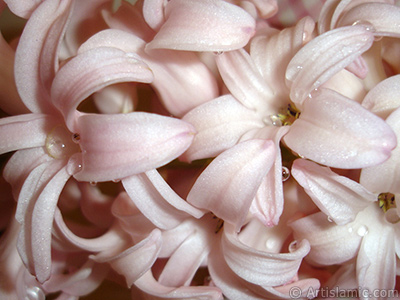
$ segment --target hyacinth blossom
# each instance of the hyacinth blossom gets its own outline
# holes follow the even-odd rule
[[[324,296],[322,288],[346,292],[352,299],[398,299],[400,205],[398,198],[399,77],[400,65],[398,61],[400,8],[395,1],[306,0],[297,2],[278,0],[144,0],[130,1],[92,0],[84,1],[64,0],[0,1],[0,8],[26,20],[16,39],[0,36],[0,149],[2,168],[0,209],[4,220],[0,224],[0,299],[106,299],[307,299]],[[343,296],[330,293],[331,298]]]

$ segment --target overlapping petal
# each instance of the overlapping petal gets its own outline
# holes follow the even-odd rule
[[[219,154],[223,151],[235,145],[244,133],[254,128],[261,128],[265,125],[259,118],[257,113],[245,107],[230,95],[224,95],[193,109],[181,119],[192,124],[198,132],[194,138],[193,143],[183,156],[184,159],[190,161],[203,158],[213,157]]]
[[[4,1],[12,12],[16,15],[22,18],[29,18],[34,10],[35,10],[37,6],[39,6],[42,1],[43,0],[35,0],[31,1],[23,0],[4,0]]]
[[[112,115],[83,115],[77,120],[80,138],[80,145],[83,150],[82,155],[82,171],[74,175],[78,180],[93,181],[104,181],[121,179],[131,175],[136,174],[162,166],[179,156],[189,147],[195,132],[194,128],[189,124],[180,120],[149,113],[135,112],[130,114]]]
[[[202,173],[197,180],[189,193],[187,198],[188,202],[197,207],[212,211],[216,216],[236,226],[238,231],[245,221],[251,204],[262,181],[272,166],[275,160],[276,150],[273,141],[267,140],[268,141],[254,139],[240,143],[224,152],[214,159],[211,163]]]
[[[62,67],[57,73],[51,88],[51,94],[54,104],[63,114],[66,120],[67,127],[73,132],[79,131],[75,123],[77,115],[77,108],[79,104],[89,96],[102,88],[112,84],[131,81],[136,82],[143,82],[147,83],[153,81],[153,76],[147,65],[134,53],[128,53],[113,47],[100,47],[83,52],[73,58]]]
[[[152,41],[147,45],[147,49],[163,48],[180,50],[199,51],[225,51],[237,49],[246,45],[255,32],[255,20],[245,11],[239,7],[220,0],[207,0],[203,1],[189,0],[175,0],[169,2],[165,9],[166,20]]]
[[[388,159],[397,142],[395,135],[389,126],[381,119],[364,108],[359,104],[331,90],[321,89],[305,102],[300,118],[295,121],[283,139],[290,148],[299,154],[314,161],[328,166],[347,169],[352,168],[361,168],[376,165]]]
[[[354,220],[358,212],[362,210],[376,200],[376,195],[371,193],[358,183],[344,176],[340,176],[329,169],[330,168],[320,166],[312,162],[298,158],[293,164],[292,169],[292,174],[298,183],[304,188],[307,193],[313,200],[316,205],[338,225],[344,225]]]
[[[290,88],[290,99],[300,108],[311,92],[320,86],[335,74],[347,66],[365,51],[369,49],[374,40],[373,30],[371,26],[356,25],[339,28],[329,31],[313,39],[298,51],[290,62],[286,71],[286,75]]]

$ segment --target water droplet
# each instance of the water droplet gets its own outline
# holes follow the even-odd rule
[[[224,53],[223,51],[217,51],[213,52],[214,55],[218,56]]]
[[[364,26],[366,30],[372,32],[376,32],[376,30],[373,24],[368,21],[364,20],[357,20],[359,21],[355,21],[352,25],[353,26],[359,25]]]
[[[31,287],[26,290],[26,295],[25,299],[28,300],[45,300],[45,295],[41,288],[34,286],[35,287]]]
[[[72,141],[77,144],[79,143],[80,139],[80,135],[78,133],[74,133],[72,136]]]
[[[289,247],[289,252],[293,252],[296,251],[296,250],[298,246],[298,242],[295,240],[290,243],[288,249]]]
[[[71,134],[67,128],[62,125],[57,125],[59,126],[54,127],[51,131],[46,138],[45,145],[48,155],[56,159],[63,159],[68,157],[75,153],[81,151],[78,145],[74,143],[71,139]]]
[[[283,166],[282,167],[282,180],[283,182],[287,181],[290,177],[290,171],[287,167]]]
[[[360,226],[357,230],[357,234],[362,237],[368,234],[368,228],[365,226],[364,225]]]
[[[328,216],[327,218],[328,222],[333,222],[333,218],[332,220],[331,216]]]
[[[269,115],[272,125],[275,126],[279,127],[283,125],[281,120],[279,116],[277,115],[271,115],[270,117]]]
[[[351,227],[349,227],[348,230],[349,233],[352,233],[353,232],[353,228]]]
[[[67,170],[68,174],[72,176],[81,171],[82,169],[82,155],[79,153],[75,153],[77,154],[72,155],[68,161],[67,166]]]
[[[116,179],[112,180],[114,183],[117,183],[121,181],[121,179]]]
[[[298,70],[302,70],[303,68],[303,66],[299,65],[295,68]]]
[[[97,182],[95,181],[91,181],[90,184],[92,186],[96,186],[97,184]]]

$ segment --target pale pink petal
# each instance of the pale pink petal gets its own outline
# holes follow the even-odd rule
[[[197,207],[212,211],[216,216],[236,226],[238,231],[245,221],[251,204],[262,181],[274,163],[276,154],[275,145],[271,140],[251,140],[242,142],[220,154],[202,173],[196,181],[187,197],[188,202]]]
[[[239,7],[221,0],[207,0],[203,1],[189,0],[175,0],[168,3],[166,7],[166,21],[162,26],[152,42],[147,45],[147,49],[163,48],[180,50],[199,51],[225,51],[237,49],[246,45],[255,32],[255,21],[249,14]]]
[[[301,240],[292,244],[289,248],[290,253],[270,253],[254,249],[240,242],[237,235],[233,227],[228,225],[224,225],[224,233],[222,237],[222,250],[226,261],[230,268],[239,276],[247,281],[258,285],[269,286],[275,286],[282,285],[290,281],[296,275],[302,260],[310,250],[310,246],[307,240]]]
[[[290,224],[294,232],[294,236],[296,240],[300,240],[304,239],[308,240],[311,246],[311,250],[307,257],[312,262],[319,265],[327,265],[340,264],[355,257],[357,254],[361,243],[362,237],[357,234],[357,228],[353,229],[353,223],[341,226],[329,221],[326,215],[322,211],[309,216],[295,221]]]
[[[282,170],[282,162],[280,146],[280,141],[283,135],[286,134],[289,128],[284,126],[279,128],[273,127],[277,129],[274,140],[276,149],[276,155],[274,164],[269,172],[264,178],[250,207],[250,212],[260,220],[264,225],[269,226],[277,225],[283,210],[283,206],[284,200],[283,201]]]
[[[393,235],[394,237],[394,230],[389,226],[385,226],[387,224],[382,224],[383,226],[375,226],[368,227],[368,233],[363,238],[357,258],[357,277],[359,286],[372,292],[375,291],[394,291],[396,280],[396,258]],[[371,299],[367,293],[363,293],[360,297],[362,299]],[[377,294],[379,295],[373,299],[388,299],[387,296]]]
[[[16,15],[22,18],[26,18],[27,19],[31,16],[32,12],[39,6],[42,1],[43,0],[4,0],[4,1],[7,5],[8,8]]]
[[[400,176],[399,168],[400,164],[400,147],[396,147],[391,153],[390,158],[384,162],[376,166],[365,168],[361,171],[361,175],[360,180],[361,184],[365,186],[369,191],[377,193],[387,192],[396,193],[400,193],[400,188],[399,184]],[[398,108],[387,118],[386,123],[393,129],[398,139],[400,136],[400,109]]]
[[[290,61],[297,51],[307,42],[311,39],[315,24],[311,17],[305,17],[298,22],[295,27],[286,28],[273,35],[260,35],[253,38],[251,42],[250,54],[256,66],[261,73],[264,79],[269,85],[273,89],[275,97],[281,97],[286,101],[288,90],[285,81],[285,70]],[[279,52],[279,56],[275,54]]]
[[[322,7],[320,13],[318,17],[318,33],[321,34],[332,29],[331,24],[332,17],[335,11],[335,9],[338,4],[342,0],[327,0],[323,6]],[[345,2],[349,2],[348,0]]]
[[[181,155],[189,146],[193,138],[195,131],[191,125],[178,119],[142,112],[135,112],[128,114],[106,115],[83,115],[77,121],[78,132],[80,136],[79,143],[82,151],[82,171],[73,176],[79,180],[84,181],[102,181],[119,180],[128,176],[141,173],[162,166]]]
[[[175,193],[156,170],[152,170],[141,174],[124,178],[122,182],[125,189],[132,200],[141,212],[152,222],[159,228],[164,229],[170,229],[178,225],[191,216],[199,218],[203,215],[203,212],[193,207]]]
[[[136,281],[135,284],[140,290],[146,294],[151,295],[151,299],[174,299],[178,300],[182,299],[191,300],[222,300],[223,298],[221,291],[217,287],[196,286],[192,286],[170,287],[162,285],[156,281],[151,272],[149,271]]]
[[[20,191],[26,179],[33,169],[43,163],[47,161],[54,160],[47,153],[43,147],[38,148],[31,148],[17,151],[8,161],[3,171],[3,176],[6,181],[12,186],[12,190],[14,198],[18,199]]]
[[[278,5],[276,0],[250,0],[255,6],[261,18],[268,18],[274,15],[278,10]]]
[[[362,103],[363,106],[377,115],[384,119],[386,119],[389,115],[392,112],[400,106],[400,75],[396,75],[388,78],[384,80],[379,83],[371,90],[368,93],[365,97]]]
[[[328,166],[346,169],[353,168],[361,168],[376,165],[388,159],[392,150],[396,145],[396,136],[384,120],[371,113],[356,102],[328,89],[321,89],[314,93],[313,97],[304,102],[304,107],[299,118],[292,125],[287,135],[283,138],[285,143],[294,151],[301,155],[314,161]]]
[[[29,19],[25,27],[18,45],[15,58],[15,75],[18,91],[25,105],[33,112],[47,112],[54,113],[54,109],[50,102],[49,90],[58,65],[58,61],[57,52],[60,39],[61,40],[64,28],[68,19],[71,1],[52,0],[48,1],[44,1],[35,11]]]
[[[145,0],[143,3],[143,16],[146,22],[150,27],[156,31],[158,31],[161,26],[165,21],[164,11],[165,7],[165,1],[163,0]]]
[[[365,51],[369,49],[375,39],[371,27],[360,25],[356,25],[335,29],[327,32],[313,39],[302,48],[297,53],[290,62],[286,71],[286,77],[291,90],[290,95],[291,100],[300,108],[304,100],[308,98],[310,93],[338,72],[347,66]]]
[[[20,115],[3,118],[0,119],[0,137],[1,141],[0,148],[0,154],[22,149],[38,147],[43,147],[46,143],[46,139],[48,134],[57,123],[56,119],[48,115],[38,114],[23,114],[25,115]]]
[[[143,60],[150,68],[154,77],[152,84],[165,106],[173,115],[180,116],[197,106],[216,97],[218,93],[217,81],[211,72],[195,53],[187,52],[179,52],[171,50],[159,50],[148,53],[144,53],[144,48],[145,42],[133,34],[119,30],[113,29],[108,29],[100,32],[93,36],[80,47],[80,53],[90,50],[96,47],[115,47],[126,52],[133,52],[138,53]]]
[[[161,231],[155,228],[149,235],[148,237],[120,253],[117,254],[110,257],[110,253],[106,255],[101,253],[91,258],[96,260],[96,261],[109,263],[113,269],[115,271],[125,277],[126,282],[129,288],[141,277],[149,271],[157,258],[162,244],[161,235]]]
[[[0,31],[0,78],[3,78],[0,82],[0,108],[5,112],[10,115],[22,114],[29,113],[29,111],[26,107],[21,100],[16,87],[14,76],[14,62],[15,52],[5,40]],[[0,12],[2,11],[0,7]]]
[[[190,148],[186,151],[183,157],[186,160],[190,161],[203,158],[213,157],[219,154],[223,151],[235,145],[244,133],[254,128],[261,128],[266,125],[260,119],[256,112],[248,109],[242,105],[234,98],[230,95],[225,95],[204,104],[194,109],[185,115],[182,119],[192,124],[196,129],[197,133]]]
[[[385,3],[364,3],[354,7],[345,13],[338,22],[338,26],[344,26],[351,25],[357,22],[361,24],[364,23],[372,24],[376,35],[383,36],[400,37],[399,23],[400,13],[400,7],[393,5]]]
[[[124,233],[119,226],[115,224],[106,232],[98,237],[92,238],[86,238],[78,236],[71,231],[65,223],[62,215],[59,209],[56,208],[54,219],[53,236],[53,240],[58,243],[64,246],[70,250],[82,250],[92,252],[103,252],[108,251],[111,249],[118,249],[127,243],[123,240],[125,239],[128,240],[127,234]]]
[[[376,200],[376,195],[371,193],[358,183],[346,177],[338,175],[326,167],[323,167],[312,162],[302,159],[298,159],[293,163],[292,170],[292,174],[298,183],[304,188],[307,193],[321,210],[323,212],[330,217],[332,221],[339,225],[343,225],[353,221],[358,213]]]
[[[62,112],[66,120],[67,127],[73,132],[77,131],[75,120],[78,113],[76,110],[80,103],[92,94],[109,85],[122,82],[151,82],[153,78],[152,73],[144,62],[134,53],[127,53],[116,48],[108,47],[98,47],[84,52],[71,59],[58,71],[52,86],[51,95],[54,103]]]
[[[249,109],[256,110],[263,114],[269,114],[279,109],[273,103],[269,103],[267,100],[273,96],[273,92],[264,79],[249,55],[243,48],[239,50],[226,52],[221,54],[216,57],[216,62],[222,78],[225,84],[234,97],[240,101],[243,105]]]
[[[66,170],[66,168],[63,168],[52,178],[43,190],[37,200],[34,207],[32,217],[32,238],[31,236],[33,262],[35,270],[35,274],[39,282],[44,282],[49,278],[51,270],[51,235],[53,220],[58,198],[61,192],[70,176]]]

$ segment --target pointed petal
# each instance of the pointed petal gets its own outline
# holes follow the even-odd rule
[[[258,190],[255,198],[252,202],[250,209],[250,212],[256,216],[265,226],[273,226],[279,224],[279,219],[282,213],[284,201],[283,198],[282,171],[282,162],[280,145],[280,141],[283,135],[286,134],[289,128],[286,125],[277,130],[274,141],[275,142],[276,152],[275,162],[268,173],[264,178]]]
[[[47,115],[37,114],[27,114],[23,115],[13,116],[0,119],[0,138],[2,142],[0,145],[0,154],[6,153],[11,151],[28,148],[41,147],[45,146],[46,138],[52,127],[56,126],[57,120]]]
[[[355,257],[357,254],[361,243],[362,237],[357,234],[357,224],[350,223],[346,225],[339,226],[332,222],[329,222],[327,217],[323,212],[319,212],[312,215],[302,218],[291,223],[290,224],[294,232],[294,236],[296,240],[300,240],[305,239],[309,241],[311,248],[308,258],[312,262],[321,265],[327,265],[340,264]]]
[[[358,283],[362,288],[361,299],[371,299],[367,292],[388,291],[386,292],[394,291],[396,280],[396,259],[394,241],[394,232],[390,226],[384,225],[380,226],[369,227],[368,232],[363,239],[357,259],[357,275]],[[379,294],[372,297],[375,299],[388,299],[387,295]],[[381,246],[385,244],[385,248]]]
[[[151,268],[158,256],[162,244],[161,235],[161,231],[155,228],[148,237],[131,247],[122,252],[110,257],[105,256],[101,252],[98,256],[91,257],[100,262],[106,262],[110,264],[114,271],[124,276],[128,287],[130,287]]]
[[[335,74],[353,62],[357,57],[370,48],[374,40],[374,36],[371,27],[360,25],[343,27],[329,31],[313,39],[298,51],[289,64],[286,72],[286,76],[291,90],[290,95],[291,100],[300,108],[306,98],[308,98],[310,93],[324,83]]]
[[[389,115],[392,112],[400,106],[400,75],[396,75],[388,78],[384,80],[379,83],[371,90],[368,93],[365,97],[362,103],[363,106],[372,112],[384,119],[386,119]]]
[[[70,176],[66,170],[66,168],[63,168],[50,180],[36,201],[32,217],[32,254],[35,271],[35,274],[39,282],[44,282],[50,277],[51,267],[51,234],[54,215],[58,200],[60,194]]]
[[[216,156],[225,150],[233,146],[239,141],[240,137],[248,131],[254,128],[261,128],[266,125],[261,121],[256,112],[248,109],[242,105],[234,98],[230,95],[225,95],[204,104],[194,109],[185,115],[182,119],[192,124],[196,129],[197,133],[190,147],[184,154],[184,159],[189,161]]]
[[[270,106],[267,100],[273,96],[273,92],[256,67],[249,54],[243,49],[239,49],[239,50],[226,52],[221,54],[216,57],[216,62],[224,83],[235,98],[239,100],[243,105],[249,109],[256,110],[263,114],[279,110],[271,102]]]
[[[331,90],[325,89],[320,89],[311,98],[304,102],[304,108],[299,118],[294,122],[284,140],[290,148],[301,155],[314,161],[328,166],[346,169],[353,168],[361,168],[378,164],[389,158],[392,149],[396,146],[396,138],[392,130],[383,120],[366,110],[359,104]]]
[[[179,156],[188,148],[193,138],[195,131],[191,125],[178,119],[148,113],[134,112],[129,114],[111,115],[83,115],[77,121],[80,137],[80,144],[82,151],[82,171],[73,176],[79,180],[84,181],[107,181],[120,179],[162,166]]]
[[[298,159],[293,163],[292,170],[292,174],[298,183],[304,188],[307,193],[321,210],[323,212],[330,217],[332,221],[339,225],[343,225],[353,221],[358,213],[376,200],[376,195],[370,192],[356,182],[346,177],[338,175],[329,169],[303,159]]]
[[[396,147],[391,153],[390,158],[382,163],[376,166],[365,168],[361,171],[360,182],[369,190],[376,193],[387,192],[396,193],[394,194],[400,193],[400,188],[399,184],[400,176],[399,168],[400,164],[400,147]],[[392,128],[396,135],[399,140],[400,136],[400,108],[398,108],[387,118],[386,123]]]
[[[287,98],[288,90],[285,80],[285,71],[291,59],[300,48],[311,39],[315,24],[311,17],[305,17],[298,22],[295,27],[286,28],[271,36],[267,35],[258,35],[251,40],[250,56],[261,73],[264,79],[274,91],[276,97],[283,97]],[[280,53],[277,57],[276,53]]]
[[[162,285],[155,280],[151,272],[147,272],[140,278],[134,284],[143,292],[149,295],[151,295],[151,299],[174,299],[179,300],[184,299],[189,300],[222,300],[223,298],[221,291],[217,287],[199,286],[189,286],[173,287],[169,287]]]
[[[158,31],[161,26],[165,21],[164,11],[165,7],[165,1],[163,0],[145,0],[143,3],[143,16],[146,22],[153,30]]]
[[[207,0],[203,1],[189,0],[176,0],[168,3],[166,7],[166,21],[161,28],[153,40],[147,45],[147,49],[163,48],[180,50],[199,51],[225,51],[237,49],[246,45],[255,32],[255,20],[246,12],[238,6],[219,0]]]
[[[375,35],[384,36],[396,37],[400,37],[399,23],[400,13],[400,8],[394,5],[386,3],[363,3],[359,5],[354,7],[345,13],[340,19],[337,26],[345,26],[354,24],[356,22],[366,22],[371,23],[375,31]],[[381,16],[385,16],[384,18]]]
[[[116,48],[108,47],[99,47],[82,53],[73,58],[64,65],[58,72],[55,78],[52,86],[51,95],[54,103],[60,110],[63,114],[66,120],[67,127],[73,132],[77,131],[75,120],[77,113],[76,109],[80,103],[92,94],[109,85],[122,82],[152,82],[153,76],[147,65],[135,54],[125,52]]]
[[[240,143],[224,152],[214,159],[211,163],[202,173],[196,181],[187,198],[188,202],[197,207],[212,211],[215,215],[222,219],[235,225],[238,231],[242,225],[248,213],[251,204],[262,181],[263,177],[267,174],[275,160],[276,152],[274,142],[267,140],[251,140]]]
[[[295,245],[293,250],[290,246],[290,253],[271,253],[260,251],[242,244],[239,240],[237,234],[232,226],[228,226],[224,225],[224,234],[221,242],[225,260],[231,269],[239,276],[247,281],[258,285],[269,286],[275,286],[282,285],[290,281],[296,275],[302,259],[307,255],[310,250],[310,244],[305,240],[298,241]]]
[[[26,1],[24,0],[4,0],[4,1],[7,5],[8,8],[16,15],[22,18],[28,19],[36,8],[43,1],[41,0]]]
[[[193,207],[175,193],[168,185],[156,170],[152,170],[138,175],[128,177],[122,180],[122,184],[134,203],[145,216],[159,228],[164,229],[169,229],[174,228],[192,215],[199,219],[203,214],[203,212]]]
[[[64,28],[68,19],[72,1],[50,0],[52,1],[45,1],[37,8],[28,21],[21,36],[16,53],[15,60],[15,75],[18,91],[25,105],[33,112],[47,112],[54,113],[55,110],[50,102],[49,92],[51,84],[58,66],[57,50],[63,33]]]

